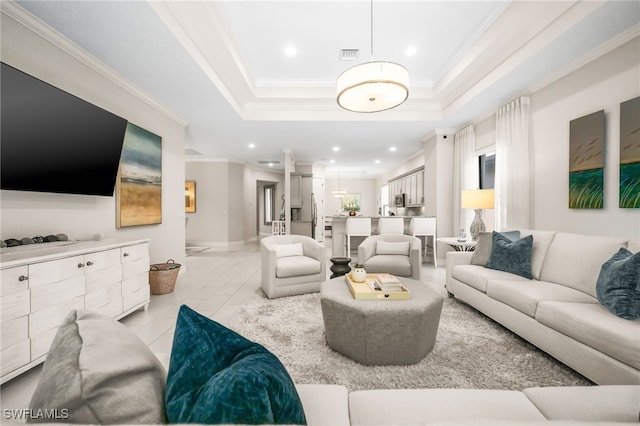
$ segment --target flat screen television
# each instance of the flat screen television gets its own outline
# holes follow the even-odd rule
[[[0,183],[1,189],[106,196],[113,195],[127,121],[118,116],[29,75],[2,62],[0,74],[1,87],[0,98]]]

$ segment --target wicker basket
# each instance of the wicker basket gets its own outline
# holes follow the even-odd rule
[[[176,281],[181,265],[176,263],[173,259],[169,259],[166,263],[152,264],[149,271],[149,282],[151,294],[160,295],[170,293],[174,291]]]

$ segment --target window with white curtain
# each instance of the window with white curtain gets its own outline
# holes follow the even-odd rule
[[[275,211],[275,185],[264,185],[264,225],[270,225],[274,219]]]
[[[479,189],[493,189],[495,186],[495,152],[492,152],[484,154],[478,156],[479,168]]]
[[[380,196],[381,204],[380,202],[381,207],[381,211],[379,212],[381,216],[387,216],[389,213],[389,186],[384,184],[381,188]]]

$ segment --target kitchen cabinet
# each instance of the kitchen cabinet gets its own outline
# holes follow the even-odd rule
[[[405,178],[407,182],[407,192],[406,190],[407,196],[407,205],[413,205],[417,204],[417,197],[416,193],[417,189],[417,174],[413,174]]]
[[[388,182],[389,190],[389,206],[392,207],[396,206],[395,201],[395,195],[405,193],[405,207],[418,206],[422,206],[424,203],[424,169],[419,169],[421,170],[411,172],[405,175],[399,176]]]
[[[122,242],[70,242],[66,245],[26,247],[22,250],[3,253],[0,262],[0,298],[2,338],[0,346],[2,360],[1,379],[2,383],[43,362],[59,326],[71,310],[85,308],[118,319],[142,307],[147,308],[150,298],[148,281],[149,259],[147,239]]]

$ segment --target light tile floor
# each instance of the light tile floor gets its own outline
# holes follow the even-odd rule
[[[211,248],[187,257],[186,262],[176,284],[175,291],[169,294],[156,296],[152,295],[148,311],[139,310],[120,320],[149,345],[154,353],[170,353],[177,314],[180,306],[184,303],[199,312],[223,324],[228,324],[246,302],[252,298],[256,292],[260,292],[260,258],[259,243],[255,242],[243,246],[226,249]],[[39,366],[0,386],[0,404],[3,409],[11,409],[26,408],[39,378],[41,366]],[[444,287],[445,267],[434,268],[432,263],[423,263],[422,279]],[[324,242],[327,247],[331,248],[331,239]],[[327,268],[328,276],[332,273]]]

